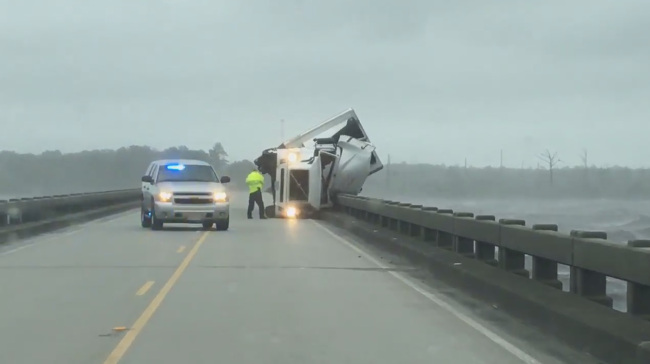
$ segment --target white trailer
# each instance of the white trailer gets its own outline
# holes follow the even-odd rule
[[[336,196],[341,193],[356,195],[360,193],[367,177],[382,169],[383,165],[353,109],[350,109],[329,119],[308,131],[288,140],[277,147],[264,150],[261,156],[254,161],[261,173],[270,175],[272,184],[273,205],[266,207],[267,217],[309,217],[321,210],[333,207],[336,201]]]

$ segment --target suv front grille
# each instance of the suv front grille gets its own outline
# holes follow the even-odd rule
[[[193,198],[174,198],[174,203],[177,204],[189,204],[193,205],[198,204],[209,204],[213,203],[213,200],[209,198],[201,197],[197,197]]]

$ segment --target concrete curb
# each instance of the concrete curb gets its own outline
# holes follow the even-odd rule
[[[432,275],[464,291],[469,295],[499,306],[501,310],[565,342],[577,350],[587,353],[607,363],[627,363],[648,364],[650,355],[650,323],[576,296],[510,273],[473,259],[464,257],[451,251],[434,247],[419,239],[414,239],[390,230],[378,227],[343,214],[328,212],[322,214],[322,220],[349,231],[361,238],[367,243],[408,259],[415,264],[425,267]]]
[[[53,231],[76,224],[93,220],[110,215],[136,208],[140,205],[140,201],[133,201],[109,206],[80,212],[78,213],[64,215],[50,219],[22,224],[10,225],[0,228],[0,244],[2,244]]]

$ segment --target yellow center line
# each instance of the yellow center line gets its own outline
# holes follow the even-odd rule
[[[136,292],[136,295],[141,296],[143,295],[153,286],[154,282],[155,281],[147,281],[146,283],[142,285],[140,289]]]
[[[180,246],[177,251],[177,253],[181,253],[187,248],[184,246]]]
[[[173,274],[139,317],[120,341],[104,362],[104,364],[117,364],[123,357],[138,335],[149,321],[171,289],[176,283],[185,270],[189,265],[192,260],[205,240],[209,232],[205,232],[197,241]]]

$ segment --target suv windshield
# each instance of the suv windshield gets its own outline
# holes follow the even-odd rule
[[[176,181],[188,181],[211,182],[219,182],[219,181],[212,167],[204,165],[183,165],[173,164],[173,165],[160,166],[157,178],[157,182]]]

